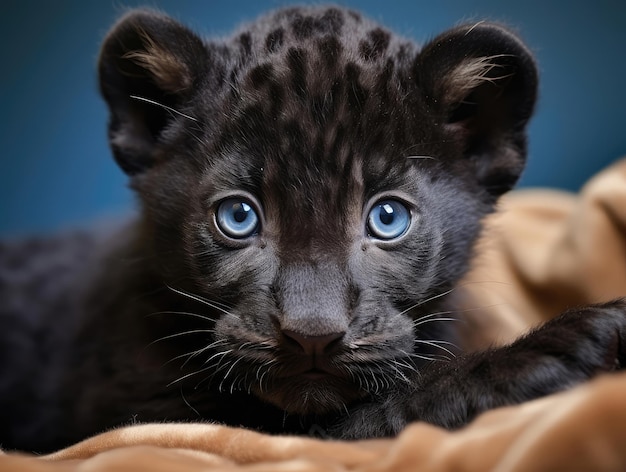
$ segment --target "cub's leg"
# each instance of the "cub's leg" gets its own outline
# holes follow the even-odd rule
[[[457,357],[448,362],[435,362],[428,368],[413,376],[409,385],[403,384],[372,402],[358,406],[331,429],[332,433],[345,438],[386,436],[396,434],[409,422],[421,420],[448,428],[457,428],[467,423],[481,412],[500,406],[519,403],[569,388],[587,380],[599,373],[622,369],[626,364],[626,299],[620,299],[609,303],[571,310],[548,322],[507,346]]]

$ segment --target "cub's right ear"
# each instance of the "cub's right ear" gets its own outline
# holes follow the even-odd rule
[[[476,24],[460,26],[438,36],[424,47],[416,62],[416,74],[432,111],[437,114],[450,139],[457,141],[462,147],[463,159],[469,172],[486,191],[491,201],[513,187],[522,172],[526,159],[526,126],[532,114],[537,96],[538,78],[537,68],[531,53],[515,35],[499,25],[481,22]]]
[[[168,17],[152,11],[138,10],[125,15],[108,33],[101,50],[98,67],[101,92],[110,108],[109,135],[110,143],[116,161],[127,174],[133,175],[141,172],[155,164],[155,146],[163,136],[164,132],[173,121],[179,119],[193,120],[193,118],[173,111],[184,109],[208,72],[209,54],[202,40],[190,30]]]

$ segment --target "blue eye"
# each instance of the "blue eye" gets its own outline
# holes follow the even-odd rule
[[[374,205],[368,216],[367,223],[368,232],[371,236],[381,240],[391,240],[399,237],[405,233],[409,226],[411,221],[411,217],[410,212],[405,205],[398,201],[394,200],[382,200]]]
[[[217,224],[220,230],[227,236],[234,239],[243,239],[252,236],[258,232],[259,220],[257,214],[250,204],[243,198],[228,198],[220,203],[217,212]]]

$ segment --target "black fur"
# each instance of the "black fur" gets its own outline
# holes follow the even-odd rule
[[[451,291],[467,269],[483,216],[491,212],[498,196],[516,184],[527,154],[525,128],[536,100],[537,72],[531,55],[516,37],[500,26],[486,23],[456,27],[419,48],[353,12],[335,8],[294,8],[278,11],[237,32],[230,40],[207,42],[168,17],[149,11],[133,11],[120,20],[105,39],[99,62],[100,87],[111,112],[109,132],[113,154],[139,197],[141,217],[114,231],[95,231],[44,242],[9,243],[0,249],[0,321],[4,329],[0,342],[0,442],[4,448],[44,452],[59,448],[103,430],[137,421],[210,420],[267,431],[305,434],[313,429],[347,439],[395,434],[409,421],[421,419],[452,428],[463,424],[482,410],[544,395],[585,380],[601,370],[611,370],[623,361],[626,319],[624,302],[567,313],[506,348],[442,360],[455,336],[452,325],[439,319],[454,311]],[[382,201],[396,202],[408,211],[411,225],[400,235],[384,241],[369,227],[368,213]],[[224,230],[218,214],[230,197],[244,201],[260,218],[256,230],[238,238]]]

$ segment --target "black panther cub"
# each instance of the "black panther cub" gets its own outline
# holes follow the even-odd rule
[[[443,321],[454,309],[451,292],[467,268],[482,217],[491,211],[498,196],[512,187],[523,169],[526,151],[525,129],[536,99],[537,71],[530,53],[514,35],[497,25],[481,23],[453,28],[420,48],[351,11],[335,8],[293,8],[274,12],[223,41],[206,42],[173,20],[156,12],[136,11],[125,15],[106,37],[99,60],[100,86],[111,112],[109,134],[115,160],[127,174],[141,204],[140,218],[119,227],[2,245],[0,253],[0,444],[7,449],[47,452],[103,430],[132,422],[204,420],[249,427],[272,433],[307,433],[315,426],[336,437],[355,438],[394,435],[410,420],[423,420],[454,428],[486,409],[538,397],[584,381],[600,371],[619,368],[626,353],[626,303],[620,301],[567,313],[507,347],[444,359],[455,340],[453,323]]]

